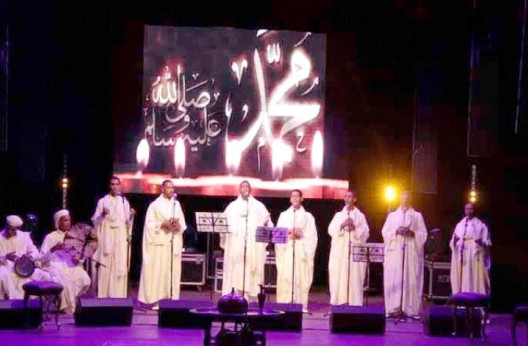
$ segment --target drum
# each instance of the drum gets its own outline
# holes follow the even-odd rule
[[[26,256],[22,256],[17,259],[14,264],[14,270],[17,275],[21,277],[26,278],[30,277],[34,272],[36,267],[35,263],[30,258]]]

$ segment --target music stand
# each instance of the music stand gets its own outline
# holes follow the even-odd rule
[[[370,286],[370,263],[384,263],[384,243],[374,243],[358,244],[354,245],[351,243],[353,256],[353,262],[358,262],[367,263],[366,274],[365,278],[367,290],[365,290],[365,305],[368,306],[368,290]],[[348,277],[347,288],[350,284],[350,271]],[[349,298],[347,295],[347,303],[349,302]]]
[[[284,227],[271,227],[259,226],[256,230],[255,238],[256,242],[260,243],[275,244],[284,244],[288,242],[288,229]]]
[[[203,233],[207,233],[207,246],[206,267],[209,273],[211,271],[210,264],[215,262],[210,260],[213,253],[211,249],[211,241],[214,249],[214,234],[224,234],[229,233],[228,226],[227,217],[224,213],[220,212],[195,212],[197,231]],[[211,301],[212,297],[214,289],[211,292]],[[208,274],[207,279],[211,278]]]

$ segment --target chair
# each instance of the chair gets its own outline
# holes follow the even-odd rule
[[[522,323],[526,324],[527,328],[527,345],[528,343],[528,305],[521,305],[516,307],[513,316],[512,324],[511,329],[513,344],[515,346],[517,345],[517,343],[516,328],[518,323]]]
[[[28,314],[28,301],[30,296],[39,296],[42,321],[40,327],[42,330],[44,321],[45,321],[44,316],[53,313],[55,316],[55,323],[58,329],[60,329],[60,325],[58,321],[58,317],[60,312],[60,305],[61,301],[60,296],[64,288],[61,284],[50,281],[30,281],[23,285],[24,295],[24,309]]]
[[[486,322],[488,317],[487,312],[490,302],[490,296],[488,295],[471,292],[459,292],[451,296],[448,301],[448,304],[452,306],[452,315],[454,335],[457,335],[456,312],[458,307],[463,307],[467,309],[467,318],[466,322],[468,326],[469,334],[470,338],[474,338],[473,328],[474,320],[475,308],[482,308],[483,312],[481,319],[481,335],[484,339],[486,337],[485,330]]]

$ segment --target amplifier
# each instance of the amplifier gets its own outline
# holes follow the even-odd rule
[[[427,261],[424,262],[424,297],[430,300],[448,300],[451,294],[450,270],[451,266],[450,262],[441,262]]]
[[[206,255],[202,253],[182,253],[182,267],[181,286],[196,286],[200,287],[205,284],[206,276]]]
[[[277,274],[275,258],[274,256],[267,256],[264,269],[264,284],[269,288],[276,288]],[[214,289],[215,292],[222,292],[223,266],[223,257],[216,257],[215,260],[215,266]]]

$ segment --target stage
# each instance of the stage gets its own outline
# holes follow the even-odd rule
[[[267,332],[267,345],[392,345],[440,345],[444,346],[465,345],[511,345],[510,327],[511,315],[492,314],[487,330],[487,340],[456,337],[433,337],[425,334],[422,321],[409,321],[396,324],[391,320],[387,320],[385,335],[337,334],[331,334],[329,327],[329,317],[324,315],[329,311],[328,294],[322,291],[316,291],[310,295],[309,309],[312,313],[303,315],[303,332]],[[1,330],[1,339],[4,344],[20,344],[24,345],[53,346],[80,344],[90,346],[118,346],[138,345],[142,346],[171,345],[203,345],[203,331],[167,328],[158,328],[158,312],[135,309],[131,327],[75,327],[72,316],[60,315],[61,326],[59,331],[51,321],[45,323],[43,331],[33,330],[24,331],[16,330]],[[190,289],[183,289],[181,299],[196,300],[210,300],[210,291],[206,290],[200,292]],[[527,339],[525,327],[518,327],[518,335],[519,345],[525,345]],[[380,297],[369,298],[369,304],[383,304]],[[215,293],[213,297],[214,302],[218,299],[219,294]],[[268,299],[274,301],[274,294],[269,294]],[[218,330],[215,325],[213,333]],[[424,306],[430,306],[427,301]]]

